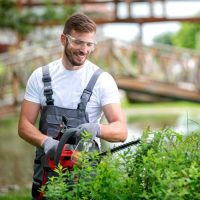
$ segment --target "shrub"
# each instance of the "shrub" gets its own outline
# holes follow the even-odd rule
[[[145,130],[143,136],[139,145],[135,151],[129,149],[120,153],[112,155],[110,154],[100,159],[97,153],[88,153],[83,155],[76,166],[75,166],[73,171],[63,170],[60,165],[56,170],[59,176],[50,178],[44,189],[45,195],[48,199],[67,199],[71,200],[78,199],[90,200],[92,199],[96,200],[101,199],[108,200],[113,199],[117,200],[142,199],[171,199],[175,200],[188,199],[200,199],[200,133],[195,133],[185,136],[177,133],[170,129],[164,129],[156,131]]]

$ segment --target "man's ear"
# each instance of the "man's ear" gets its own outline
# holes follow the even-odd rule
[[[66,44],[66,38],[64,34],[61,34],[60,39],[60,41],[64,47]]]

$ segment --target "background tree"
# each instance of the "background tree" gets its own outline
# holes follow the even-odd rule
[[[154,38],[153,41],[154,43],[158,43],[170,45],[173,45],[173,43],[172,39],[175,34],[176,33],[169,32],[165,32],[167,33],[161,34],[159,35]]]
[[[32,26],[31,24],[37,21],[37,15],[35,14],[30,10],[25,10],[22,12],[17,8],[16,3],[16,2],[9,0],[1,0],[0,3],[0,19],[1,17],[0,24],[0,28],[3,29],[9,29],[16,32],[20,38],[20,39],[25,37],[33,28],[33,24]]]
[[[174,46],[185,48],[198,49],[200,49],[200,24],[193,23],[183,23],[181,26],[180,30],[175,34],[173,38],[172,38]]]
[[[43,8],[38,13],[38,9],[32,8],[18,7],[16,3],[16,1],[8,0],[0,0],[0,28],[3,29],[9,29],[12,31],[16,32],[19,41],[23,39],[25,39],[26,35],[30,32],[38,25],[42,25],[44,26],[50,24],[54,24],[54,25],[58,24],[63,23],[68,16],[79,9],[78,6],[63,6],[62,4],[57,6],[53,5],[50,1],[46,0],[44,4],[41,8]]]
[[[200,23],[181,23],[181,25],[180,29],[176,33],[168,32],[161,34],[157,36],[153,39],[153,42],[156,43],[166,44],[182,48],[198,49],[199,51],[200,47]],[[200,12],[199,14],[196,15],[200,15]]]

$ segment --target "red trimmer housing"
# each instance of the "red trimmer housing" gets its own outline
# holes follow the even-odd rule
[[[65,144],[62,150],[60,157],[59,162],[63,168],[68,168],[66,169],[72,170],[77,159],[76,156],[72,156],[75,155],[79,154],[77,153],[79,152],[72,149],[70,144]],[[49,166],[51,169],[51,170],[55,170],[56,166],[54,160],[52,159],[48,158],[48,162]]]
[[[72,128],[65,131],[65,132],[62,136],[58,144],[57,150],[54,159],[51,159],[49,156],[45,155],[41,158],[41,163],[43,167],[43,174],[42,181],[42,185],[43,187],[46,183],[49,177],[54,176],[56,176],[56,173],[54,171],[60,162],[63,168],[65,168],[69,170],[72,170],[77,159],[78,152],[72,147],[75,145],[68,144],[69,137],[70,138],[74,133],[77,129],[73,128]],[[38,200],[42,200],[43,198],[43,193],[41,192]]]

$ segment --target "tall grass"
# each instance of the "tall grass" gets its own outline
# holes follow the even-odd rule
[[[30,200],[31,198],[31,193],[30,189],[24,189],[22,190],[16,191],[3,194],[0,195],[0,200]]]

